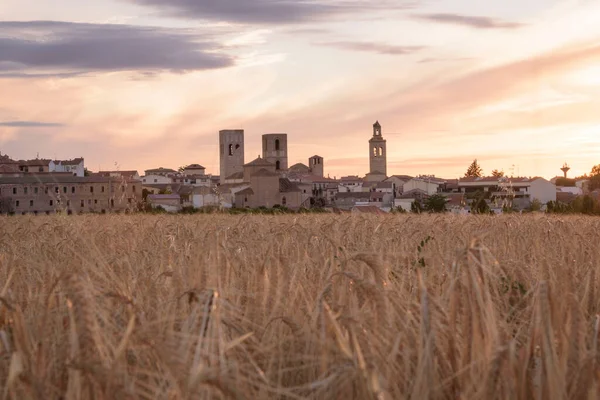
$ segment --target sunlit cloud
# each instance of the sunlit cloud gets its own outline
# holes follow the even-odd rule
[[[516,29],[524,26],[525,24],[514,22],[509,22],[485,16],[472,16],[455,14],[441,13],[437,13],[433,14],[416,14],[412,17],[419,20],[450,24],[464,26],[479,29]]]

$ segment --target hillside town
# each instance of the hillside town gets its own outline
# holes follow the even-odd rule
[[[484,209],[492,213],[517,212],[535,207],[540,210],[559,204],[567,205],[581,196],[589,196],[598,201],[600,189],[590,190],[589,179],[567,179],[568,165],[563,165],[563,176],[548,180],[541,177],[514,177],[496,173],[492,176],[470,176],[448,179],[427,175],[415,176],[388,174],[386,141],[379,122],[374,122],[368,142],[369,172],[364,176],[331,177],[326,174],[325,159],[318,155],[311,156],[305,163],[289,165],[288,135],[282,132],[262,135],[262,154],[247,162],[244,141],[244,130],[221,130],[218,135],[220,167],[219,175],[207,173],[206,168],[197,163],[176,169],[161,167],[145,170],[142,176],[136,171],[87,171],[83,157],[67,160],[36,159],[16,160],[0,152],[0,214],[66,214],[132,212],[142,209],[161,209],[168,212],[179,212],[185,209],[234,209],[281,208],[296,210],[316,208],[333,212],[367,213],[408,212],[422,209],[426,201],[441,198],[443,210],[458,214],[470,214]]]

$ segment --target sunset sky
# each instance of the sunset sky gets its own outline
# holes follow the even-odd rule
[[[288,134],[290,166],[315,154],[325,157],[325,173],[331,176],[368,173],[368,143],[375,120],[381,121],[388,148],[388,174],[432,174],[446,178],[459,177],[476,157],[487,174],[494,168],[526,176],[554,177],[565,160],[572,166],[571,176],[587,173],[600,161],[600,0],[378,0],[0,0],[0,152],[17,159],[85,157],[89,169],[143,169],[200,163],[218,175],[218,130],[245,129],[247,162],[261,153],[261,134],[283,132]]]

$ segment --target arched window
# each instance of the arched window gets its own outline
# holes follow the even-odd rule
[[[233,146],[231,143],[229,146],[229,156],[232,156],[233,154]]]
[[[276,170],[280,170],[281,166],[281,163],[278,159],[276,162]]]
[[[282,198],[282,204],[284,207],[287,203],[287,200],[285,196]]]
[[[373,147],[373,156],[376,157],[377,157],[377,148],[375,147]]]
[[[383,156],[383,148],[381,147],[379,147],[379,156]]]
[[[278,151],[280,150],[280,141],[281,140],[277,139],[275,141],[275,150]]]

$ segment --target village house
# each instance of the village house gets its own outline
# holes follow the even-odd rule
[[[461,192],[470,195],[477,193],[483,193],[484,197],[493,201],[501,201],[505,200],[517,205],[518,208],[525,208],[532,200],[538,200],[543,206],[550,201],[556,201],[557,197],[557,190],[555,185],[544,178],[538,177],[531,178],[521,177],[516,178],[498,177],[469,177],[459,179],[458,185]]]
[[[152,194],[147,196],[147,201],[150,206],[154,208],[161,208],[165,211],[175,213],[180,211],[182,207],[182,203],[181,198],[179,194]]]
[[[423,204],[425,200],[429,197],[429,193],[422,189],[417,188],[406,191],[405,189],[404,193],[394,199],[394,208],[400,208],[406,211],[410,212],[412,207],[412,203],[416,201]]]
[[[85,173],[84,158],[76,158],[71,160],[51,160],[49,163],[49,172],[64,172],[71,173],[76,176],[80,177],[84,177]]]
[[[356,206],[375,206],[382,209],[390,210],[393,205],[393,194],[377,192],[338,192],[334,198],[333,205],[338,208],[348,210]]]
[[[395,192],[396,196],[400,196],[403,192],[404,184],[413,179],[413,177],[406,175],[393,175],[383,181],[386,182],[390,182],[394,184],[395,189],[396,193]]]
[[[427,178],[421,178],[417,177],[410,180],[403,185],[403,193],[409,192],[413,190],[421,190],[427,193],[429,195],[437,194],[440,190],[441,181],[437,179]]]
[[[193,164],[186,166],[183,170],[183,175],[194,176],[202,176],[206,175],[206,168],[198,164]]]
[[[355,176],[345,176],[340,178],[338,185],[338,192],[342,193],[351,192],[363,192],[363,184],[364,180],[358,176],[354,175]]]
[[[150,174],[142,177],[141,178],[142,183],[145,184],[168,184],[173,183],[173,179],[171,176],[156,174]]]

